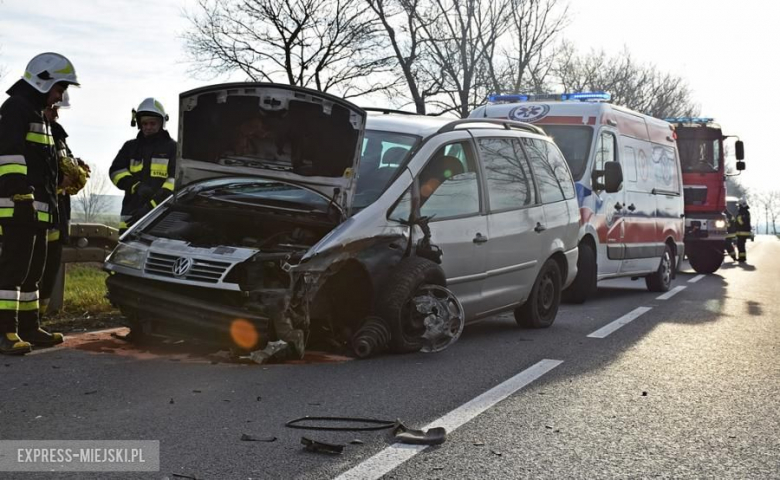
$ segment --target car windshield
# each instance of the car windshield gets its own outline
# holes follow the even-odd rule
[[[418,136],[371,130],[365,132],[362,146],[358,180],[355,199],[353,205],[355,209],[361,209],[373,203],[385,190],[396,176],[400,168],[406,164],[410,152],[420,140]]]
[[[720,164],[720,140],[716,139],[682,139],[678,138],[677,143],[680,154],[680,158],[683,172],[709,173],[718,172]]]
[[[203,186],[199,191],[198,196],[202,199],[212,200],[251,205],[260,205],[284,208],[300,211],[328,213],[331,202],[321,195],[297,186],[277,181],[269,181],[252,179],[243,181],[215,181]]]
[[[588,126],[554,125],[538,125],[552,138],[563,154],[568,164],[574,180],[576,181],[580,179],[586,167],[593,135],[593,128]]]

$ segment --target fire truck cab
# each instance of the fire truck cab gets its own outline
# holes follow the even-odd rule
[[[542,128],[556,143],[564,155],[575,181],[580,213],[578,276],[564,294],[569,302],[581,303],[595,291],[597,281],[617,277],[645,278],[648,289],[652,291],[665,291],[669,289],[678,265],[684,254],[682,177],[673,128],[669,123],[608,103],[609,94],[600,92],[549,95],[492,95],[488,104],[475,109],[470,118],[501,118],[531,123]]]
[[[691,266],[698,273],[709,274],[718,270],[723,262],[728,223],[725,213],[727,206],[725,177],[726,179],[724,140],[729,137],[723,135],[721,127],[711,118],[667,118],[666,120],[674,125],[683,176],[683,185],[685,209],[685,251]],[[744,170],[744,145],[739,139],[735,144],[738,171]]]

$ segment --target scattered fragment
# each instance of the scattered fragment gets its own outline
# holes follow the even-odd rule
[[[256,399],[256,401],[259,401],[257,402],[261,401],[262,397],[261,396],[257,396]]]
[[[52,368],[55,369],[60,369],[61,367],[57,365],[52,365]]]
[[[553,427],[549,425],[545,425],[545,428],[548,429],[553,429]]]
[[[436,445],[444,443],[446,439],[446,430],[442,427],[435,427],[426,431],[407,428],[401,421],[396,421],[393,431],[393,435],[396,441],[407,444],[430,445]]]
[[[648,394],[648,392],[647,391],[643,391],[642,394],[642,396],[647,396]]]
[[[435,466],[437,467],[433,467],[434,472],[435,471],[439,471],[444,470],[444,467],[440,466]]]
[[[90,390],[92,391],[88,391],[83,394],[85,395],[89,395],[98,393],[98,390]]]
[[[40,415],[37,415],[35,418],[36,420],[41,418],[44,416]]]
[[[172,477],[185,479],[190,480],[199,480],[197,477],[188,475],[178,474],[174,473],[173,475],[172,473]]]
[[[358,439],[354,439],[349,442],[349,443],[355,445],[361,445],[365,443],[362,440]]]
[[[257,437],[250,435],[246,434],[242,434],[240,440],[242,441],[265,442],[269,443],[277,440],[277,437],[273,436],[265,437]]]
[[[502,456],[502,452],[494,450],[491,450],[491,454],[492,453],[497,456]]]
[[[311,452],[322,453],[338,454],[342,454],[345,446],[340,444],[332,444],[313,440],[306,437],[301,437],[301,442],[305,447],[306,450]]]
[[[202,391],[200,390],[195,389],[197,390],[192,390],[193,393],[202,393]]]
[[[251,352],[248,358],[258,364],[263,364],[274,357],[280,357],[284,353],[288,352],[290,347],[288,343],[282,340],[269,342],[264,349]]]
[[[173,398],[171,398],[169,402],[169,404],[173,404],[175,403]]]
[[[223,399],[223,402],[229,403],[232,401],[228,399]]]
[[[486,445],[482,442],[480,441],[476,441],[472,444],[475,446],[483,446]]]

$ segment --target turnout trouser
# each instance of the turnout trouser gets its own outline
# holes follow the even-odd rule
[[[18,225],[3,225],[3,242],[0,254],[0,333],[36,330],[39,326],[39,286],[45,267],[47,248],[47,233],[44,228]]]
[[[738,257],[739,261],[746,261],[746,242],[748,237],[744,236],[738,236],[737,241]]]
[[[737,258],[734,245],[735,239],[735,237],[727,237],[725,241],[725,249],[727,254],[734,260],[738,259]]]

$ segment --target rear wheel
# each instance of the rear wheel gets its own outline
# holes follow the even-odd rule
[[[565,302],[579,304],[583,303],[595,292],[597,284],[597,271],[596,254],[592,247],[586,244],[580,244],[578,247],[578,258],[577,265],[578,271],[574,281],[563,293],[562,297]]]
[[[561,272],[556,260],[548,259],[542,267],[535,282],[528,300],[514,311],[515,319],[519,326],[526,328],[547,328],[552,325],[556,317],[561,297]]]
[[[690,248],[686,248],[690,265],[697,273],[706,274],[710,274],[718,270],[722,264],[724,259],[723,250],[707,244],[693,244]]]
[[[645,278],[648,290],[652,292],[665,292],[669,290],[672,282],[672,277],[674,266],[672,251],[668,244],[666,245],[658,270]]]

